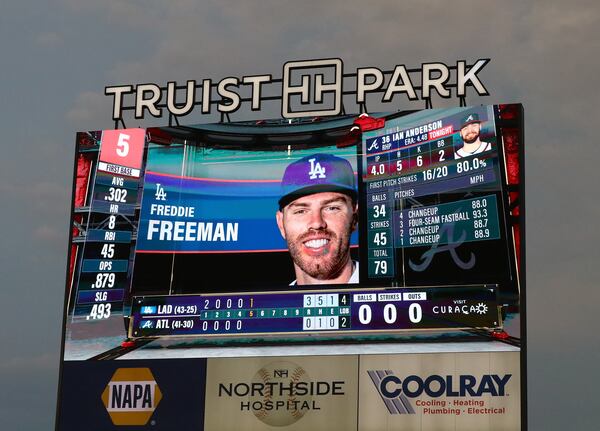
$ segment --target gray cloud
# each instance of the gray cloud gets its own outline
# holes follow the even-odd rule
[[[279,76],[286,60],[341,56],[347,69],[375,65],[386,69],[400,63],[415,66],[432,59],[451,63],[458,59],[493,58],[481,75],[493,96],[480,98],[469,95],[468,103],[524,102],[526,115],[528,289],[531,429],[593,429],[600,419],[591,382],[599,356],[595,306],[600,300],[597,288],[600,230],[595,227],[600,213],[598,198],[600,150],[595,129],[600,107],[595,101],[598,76],[600,6],[594,1],[561,2],[483,1],[372,1],[287,1],[176,0],[170,2],[63,0],[51,6],[8,3],[0,19],[0,46],[4,59],[0,89],[5,106],[1,121],[0,196],[10,210],[0,212],[2,231],[0,270],[5,288],[0,290],[3,328],[20,328],[1,337],[6,356],[0,362],[0,375],[6,388],[0,412],[8,429],[50,429],[56,380],[60,312],[64,285],[74,132],[111,127],[110,99],[102,94],[105,85],[210,78],[265,73]],[[558,394],[579,394],[561,397],[569,409],[548,409]],[[398,99],[395,109],[420,108],[424,104]],[[39,27],[36,33],[22,35],[26,25]],[[163,124],[167,121],[149,119],[142,124]],[[436,106],[457,103],[452,100],[436,102]],[[46,419],[27,414],[32,409]]]
[[[78,95],[74,106],[66,114],[66,119],[81,131],[94,130],[101,128],[98,122],[98,118],[110,118],[112,112],[111,99],[102,93],[86,91]],[[105,127],[110,128],[111,126],[105,123]]]
[[[44,32],[40,33],[36,36],[35,43],[42,47],[47,48],[57,47],[63,43],[63,38],[59,33],[53,32]]]

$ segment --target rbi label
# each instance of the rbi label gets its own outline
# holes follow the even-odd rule
[[[101,396],[102,401],[114,425],[146,425],[150,419],[159,402],[162,398],[162,394],[149,368],[119,368],[115,372],[110,381],[104,390]]]
[[[282,117],[287,118],[296,118],[312,116],[339,115],[342,111],[342,96],[343,64],[341,59],[332,59],[285,62],[282,86]],[[292,108],[292,100],[300,101],[294,105],[306,106],[310,104],[315,109],[307,110],[296,110]],[[296,86],[294,82],[300,82]]]

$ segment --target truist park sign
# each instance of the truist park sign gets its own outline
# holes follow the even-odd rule
[[[281,101],[281,113],[284,118],[295,118],[315,116],[337,115],[345,113],[344,100],[357,104],[366,112],[367,95],[379,93],[378,103],[390,103],[397,94],[412,101],[423,100],[431,107],[431,96],[436,94],[444,98],[457,97],[463,102],[467,94],[467,88],[471,88],[480,96],[490,95],[477,74],[489,63],[490,59],[479,59],[470,65],[466,60],[458,60],[454,66],[439,62],[425,63],[417,68],[408,68],[402,64],[396,65],[393,69],[384,71],[376,67],[361,67],[350,73],[345,73],[342,60],[338,58],[290,61],[284,64],[282,78],[275,78],[270,74],[235,77],[226,77],[217,82],[211,79],[189,80],[183,85],[171,80],[165,87],[155,83],[119,85],[105,87],[105,94],[113,98],[112,116],[114,120],[122,120],[124,111],[135,111],[135,119],[143,119],[146,111],[155,117],[163,117],[165,108],[170,116],[186,116],[196,109],[204,115],[216,112],[226,115],[236,112],[244,104],[254,111],[261,111],[263,101]]]

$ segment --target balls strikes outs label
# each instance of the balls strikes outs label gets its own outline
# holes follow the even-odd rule
[[[139,178],[141,173],[142,161],[146,133],[145,129],[135,128],[133,129],[111,130],[104,130],[102,136],[98,170],[117,175]]]

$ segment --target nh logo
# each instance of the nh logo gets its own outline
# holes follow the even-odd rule
[[[326,178],[325,174],[326,170],[321,166],[319,162],[315,163],[316,158],[311,158],[313,159],[309,159],[310,166],[311,168],[309,172],[309,178],[311,179],[322,178]]]
[[[274,372],[274,377],[285,378],[289,377],[288,376],[288,370],[284,369],[275,369]]]

